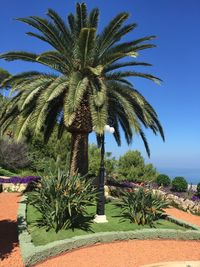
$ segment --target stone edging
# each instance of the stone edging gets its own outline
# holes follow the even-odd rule
[[[177,223],[177,224],[185,226],[191,229],[186,231],[169,229],[149,229],[130,231],[109,232],[105,232],[85,235],[57,241],[52,242],[48,244],[40,246],[35,246],[31,241],[31,235],[27,232],[26,215],[26,205],[24,201],[26,200],[26,196],[22,196],[19,206],[18,213],[18,219],[17,217],[18,225],[19,243],[21,254],[25,267],[31,266],[35,264],[45,260],[50,257],[58,255],[61,253],[85,246],[89,246],[98,243],[105,243],[115,241],[130,240],[137,239],[141,240],[150,239],[168,239],[191,240],[200,240],[200,228],[198,227],[176,219],[170,216],[168,218],[169,220]]]

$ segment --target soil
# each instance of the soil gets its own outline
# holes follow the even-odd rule
[[[23,264],[18,244],[17,224],[16,217],[17,219],[18,202],[20,201],[21,195],[18,193],[0,193],[0,267],[21,267],[24,265]]]
[[[79,249],[50,259],[35,266],[40,267],[90,267],[138,267],[145,264],[149,264],[159,262],[191,260],[190,261],[200,260],[200,241],[186,241],[164,240],[133,240],[131,241],[116,242],[107,244],[101,244]],[[23,263],[20,255],[20,251],[18,246],[17,231],[17,224],[16,220],[18,204],[21,195],[17,193],[0,193],[0,254],[1,256],[0,267],[23,267]],[[166,213],[200,226],[200,217],[183,212],[176,209],[168,209]]]

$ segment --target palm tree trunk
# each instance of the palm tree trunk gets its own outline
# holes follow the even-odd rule
[[[72,132],[71,150],[70,167],[70,175],[74,175],[74,174],[78,173],[82,176],[88,173],[88,139],[89,133],[85,132]]]

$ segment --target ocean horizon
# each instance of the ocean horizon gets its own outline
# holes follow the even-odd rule
[[[195,185],[199,183],[200,183],[200,169],[192,169],[174,168],[157,168],[158,172],[164,174],[168,175],[168,176],[172,179],[178,176],[182,176],[183,177],[187,180],[188,184],[189,184],[193,183],[191,184]]]

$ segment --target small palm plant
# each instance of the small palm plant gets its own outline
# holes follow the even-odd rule
[[[40,54],[21,51],[17,51],[1,54],[0,58],[10,61],[20,60],[42,64],[52,69],[54,73],[43,73],[36,71],[22,72],[3,81],[2,86],[11,86],[15,95],[0,115],[0,124],[5,131],[14,120],[18,119],[16,135],[19,140],[29,127],[36,133],[42,132],[47,141],[56,126],[59,123],[59,137],[66,129],[72,134],[71,165],[71,173],[79,172],[84,175],[88,170],[88,136],[94,128],[97,136],[102,135],[106,124],[112,124],[115,129],[114,135],[117,145],[121,145],[120,126],[125,134],[126,141],[130,144],[134,134],[139,134],[144,142],[148,154],[151,154],[143,130],[143,126],[152,130],[155,134],[160,133],[164,140],[164,134],[156,113],[152,107],[130,82],[128,77],[141,77],[159,83],[160,79],[150,74],[129,70],[123,70],[124,67],[134,68],[138,66],[151,66],[147,63],[135,61],[140,51],[156,46],[145,42],[153,40],[156,36],[148,36],[126,42],[120,42],[124,37],[136,28],[136,23],[124,25],[129,16],[127,12],[122,12],[112,19],[102,32],[98,33],[99,10],[95,8],[88,14],[86,3],[78,3],[76,7],[76,14],[69,14],[67,23],[54,10],[49,9],[47,13],[48,19],[35,16],[31,16],[27,18],[19,18],[18,20],[34,28],[38,32],[27,32],[28,35],[46,43],[51,46],[50,50]]]

